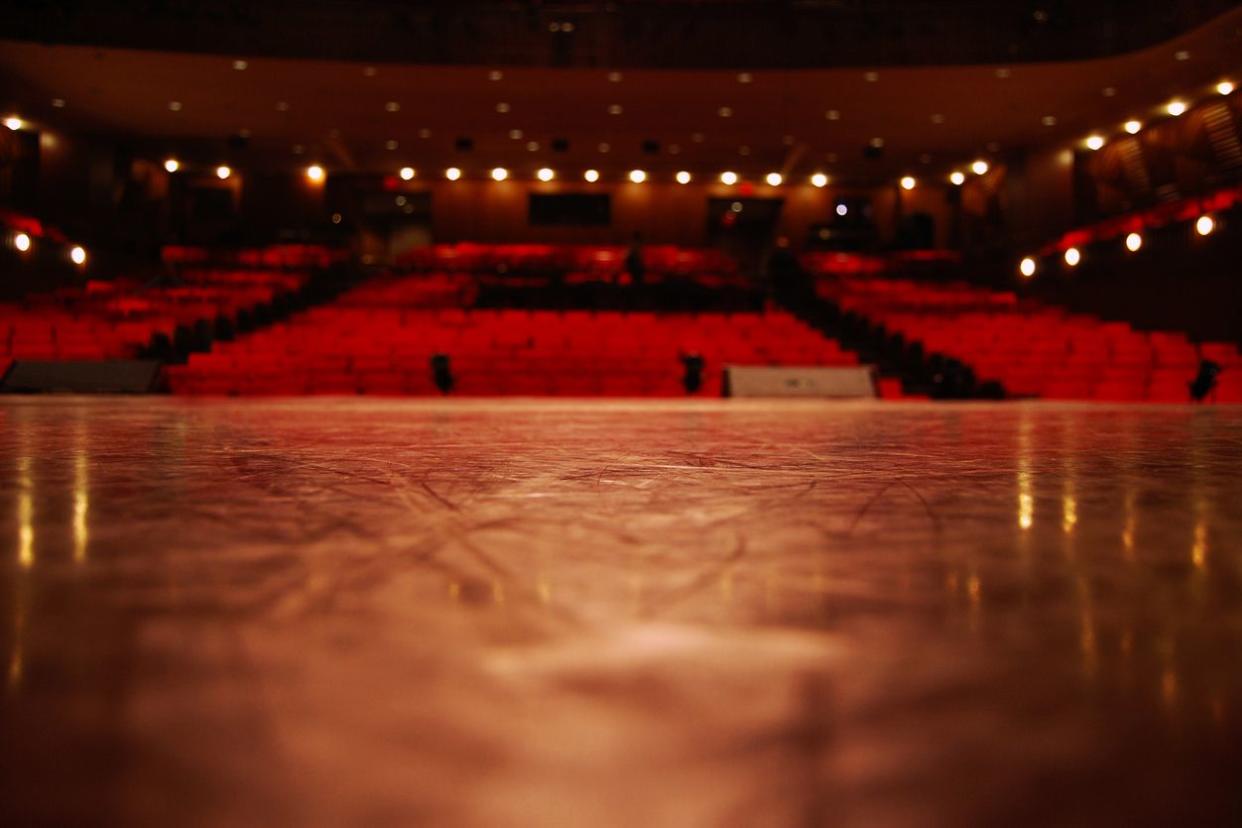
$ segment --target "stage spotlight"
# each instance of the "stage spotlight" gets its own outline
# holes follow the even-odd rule
[[[1126,236],[1125,243],[1126,248],[1131,252],[1136,252],[1140,250],[1143,244],[1143,239],[1142,235],[1136,232],[1131,232]]]
[[[536,176],[541,182],[549,182],[553,180],[555,176],[554,170],[545,167],[538,170]]]
[[[412,167],[407,166],[400,168],[399,174],[400,178],[405,181],[411,181],[415,176],[415,171]]]
[[[815,173],[810,177],[810,182],[814,187],[821,188],[825,187],[829,181],[828,176],[822,173]]]
[[[984,175],[990,168],[988,162],[982,159],[978,159],[973,162],[971,166],[972,171],[977,175]]]
[[[1206,214],[1199,217],[1195,223],[1195,231],[1200,236],[1208,236],[1215,230],[1216,224],[1212,216]]]
[[[599,172],[594,169],[589,169],[585,171],[583,176],[586,181],[590,183],[594,183],[598,181],[600,176]]]
[[[674,179],[680,184],[684,185],[690,183],[692,176],[688,171],[678,171]]]
[[[640,184],[646,181],[647,175],[645,171],[636,169],[629,172],[629,180],[633,183]]]
[[[31,237],[27,234],[23,232],[19,232],[14,237],[14,246],[18,251],[23,253],[27,252],[31,249],[32,243]]]
[[[738,180],[738,177],[736,173],[731,171],[725,171],[720,174],[719,179],[721,183],[727,186],[732,186],[736,184]]]
[[[1102,148],[1105,144],[1105,140],[1101,135],[1096,134],[1088,137],[1085,142],[1087,147],[1092,151],[1096,151]]]
[[[85,264],[87,257],[86,251],[81,245],[76,245],[71,248],[69,256],[73,263],[80,266]]]
[[[775,187],[780,185],[783,181],[783,177],[780,173],[774,172],[766,174],[765,180],[768,185]]]
[[[1019,271],[1022,276],[1026,278],[1030,278],[1036,273],[1037,265],[1035,259],[1028,257],[1024,257],[1021,261],[1019,267]]]
[[[1075,267],[1081,262],[1081,252],[1075,247],[1070,247],[1063,253],[1063,259],[1066,265],[1070,267]]]
[[[491,174],[492,179],[498,182],[504,181],[508,176],[508,171],[502,167],[497,167],[492,169]]]
[[[1123,127],[1128,134],[1134,135],[1141,131],[1142,127],[1142,123],[1137,120],[1128,120]]]
[[[462,171],[459,168],[451,167],[445,170],[445,179],[452,181],[456,181],[460,179],[462,175]]]
[[[21,118],[15,116],[11,116],[4,119],[4,125],[12,131],[17,131],[21,129],[24,124]]]
[[[1234,91],[1235,85],[1230,81],[1226,80],[1216,84],[1216,91],[1222,95],[1229,95]]]
[[[956,186],[960,186],[964,184],[966,177],[961,171],[955,171],[950,174],[949,179],[952,184]]]
[[[909,191],[914,189],[917,183],[915,178],[911,176],[903,176],[899,182],[902,189]]]
[[[226,180],[232,175],[232,171],[230,167],[226,165],[221,165],[216,168],[215,173],[218,179],[222,180]]]
[[[313,183],[321,183],[325,177],[325,172],[322,166],[316,164],[308,166],[305,171],[306,178]]]
[[[169,158],[164,161],[163,166],[166,171],[171,174],[176,172],[180,169],[180,164],[178,160],[174,158]]]
[[[1183,114],[1187,110],[1187,105],[1183,102],[1179,100],[1175,100],[1167,104],[1166,109],[1169,115],[1177,117]]]

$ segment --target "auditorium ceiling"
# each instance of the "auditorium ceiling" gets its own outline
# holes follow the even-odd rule
[[[0,41],[0,104],[39,127],[112,136],[156,157],[169,152],[207,165],[227,160],[241,167],[290,168],[315,161],[335,170],[389,172],[408,163],[425,176],[458,165],[469,177],[501,164],[522,175],[544,165],[567,172],[597,167],[606,175],[640,167],[659,175],[683,168],[705,176],[728,168],[750,177],[775,169],[798,176],[822,169],[843,182],[873,184],[906,174],[938,177],[976,157],[998,158],[1021,148],[1079,141],[1092,131],[1117,132],[1125,119],[1155,120],[1174,97],[1191,102],[1208,95],[1221,78],[1242,79],[1242,10],[1235,10],[1188,34],[1140,52],[1100,60],[1035,64],[746,71],[621,70],[409,65],[172,53]]]

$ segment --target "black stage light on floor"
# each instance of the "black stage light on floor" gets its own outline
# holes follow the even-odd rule
[[[1222,369],[1218,363],[1207,359],[1201,360],[1197,375],[1188,385],[1191,398],[1197,402],[1202,402],[1215,388],[1217,384],[1217,378]]]
[[[699,354],[684,354],[680,357],[684,367],[683,385],[687,393],[693,394],[701,389],[703,381],[704,358]]]
[[[454,385],[454,380],[451,370],[450,358],[447,354],[437,353],[430,358],[430,365],[435,386],[444,394],[450,393]]]

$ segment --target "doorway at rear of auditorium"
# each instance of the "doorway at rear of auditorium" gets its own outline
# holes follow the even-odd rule
[[[783,206],[783,199],[753,198],[708,198],[708,241],[710,246],[723,250],[737,260],[742,273],[758,274],[768,250],[773,242]]]
[[[427,245],[432,242],[432,197],[429,191],[412,191],[399,193],[369,193],[362,199],[362,229],[364,252],[373,254],[377,260],[389,262],[399,261],[403,255],[415,248]]]

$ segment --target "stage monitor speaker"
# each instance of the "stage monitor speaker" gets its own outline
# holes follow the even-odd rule
[[[797,397],[843,399],[867,399],[877,397],[871,366],[831,367],[792,367],[736,366],[730,365],[725,368],[725,387],[727,397]]]
[[[160,362],[153,360],[54,361],[20,360],[15,362],[3,379],[0,390],[7,393],[44,393],[57,392],[80,393],[144,393],[154,390],[159,373]]]

